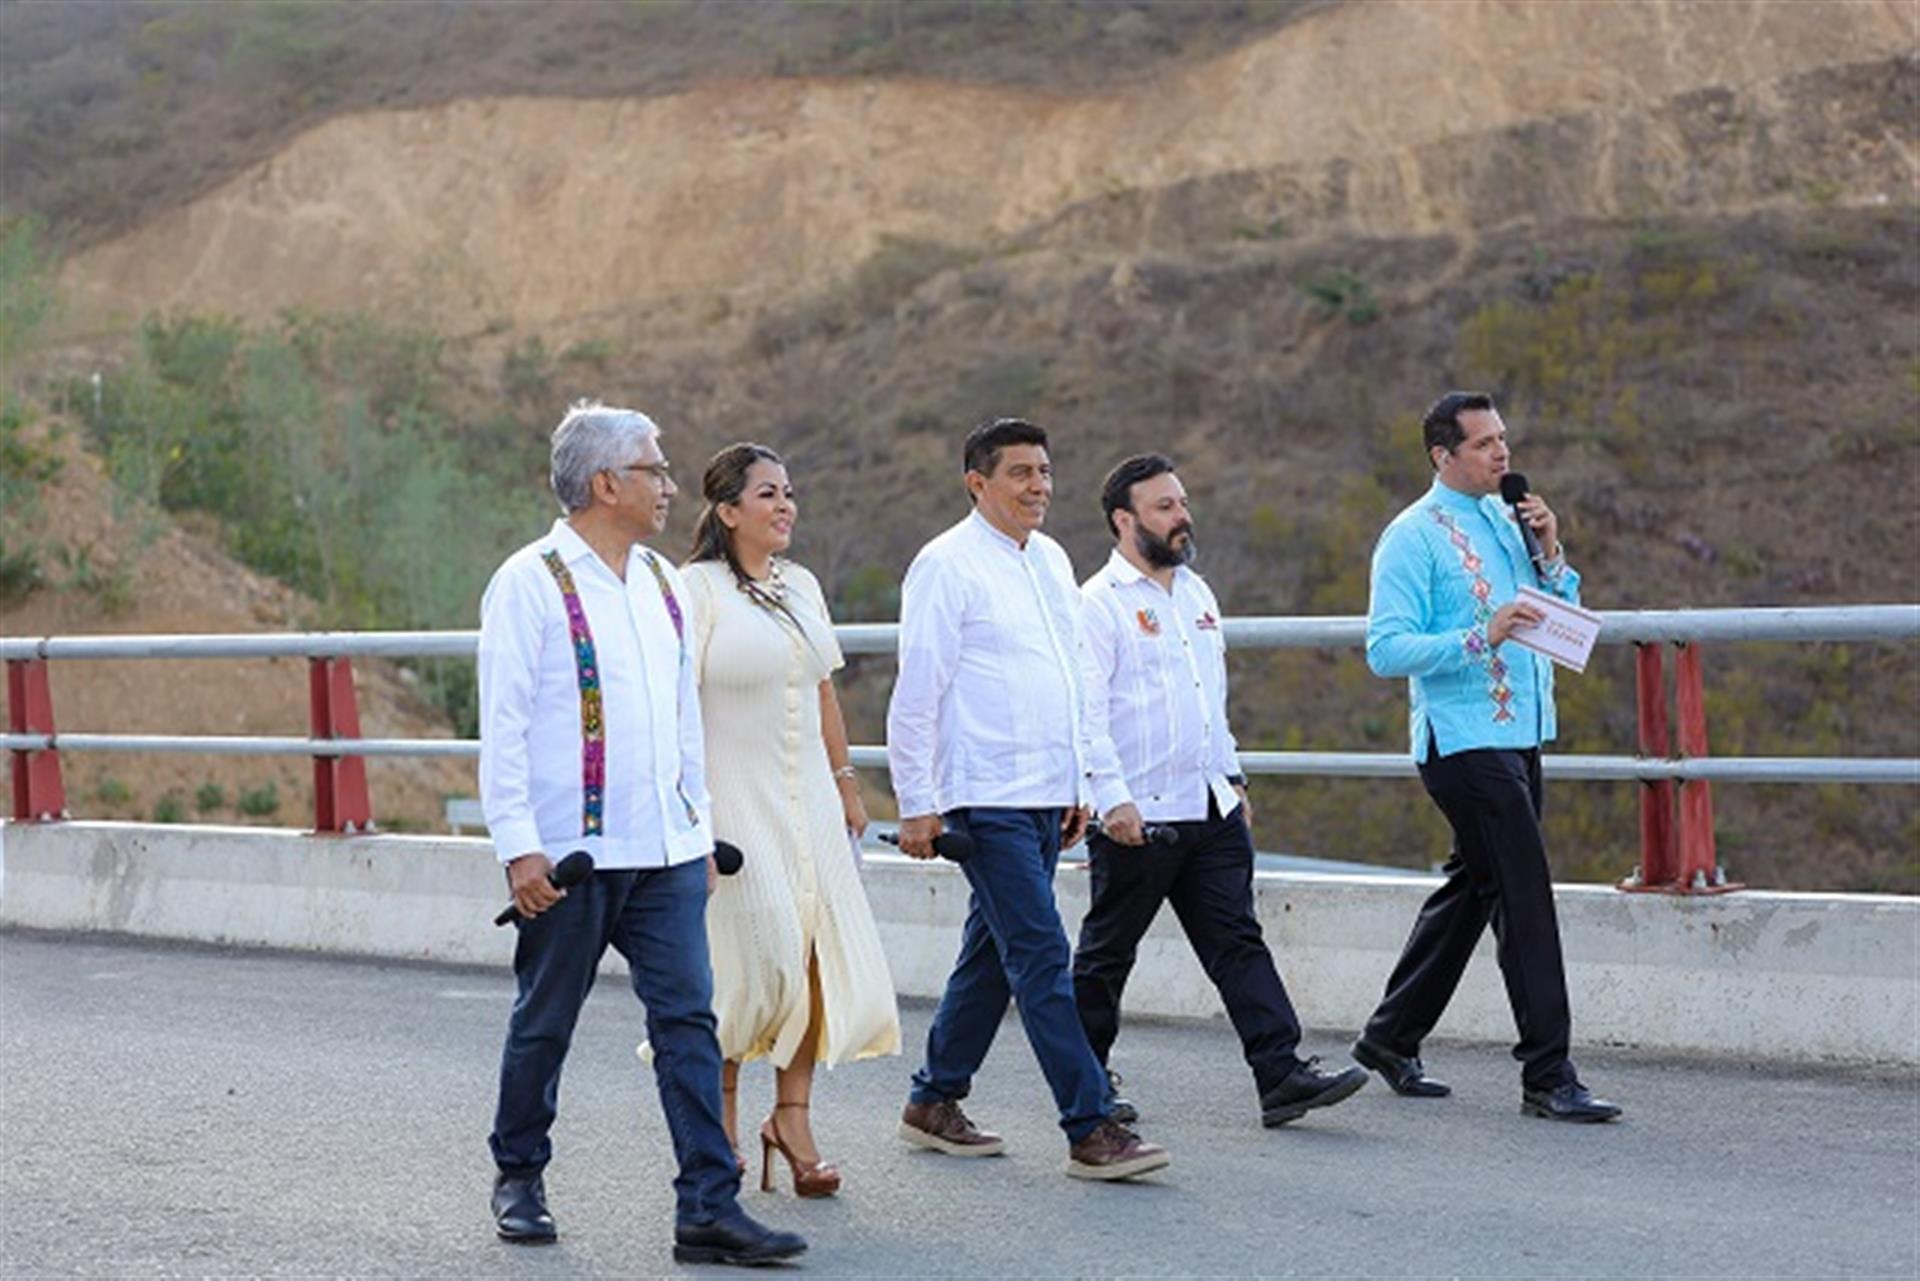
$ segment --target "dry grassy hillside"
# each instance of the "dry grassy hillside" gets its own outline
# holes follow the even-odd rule
[[[0,612],[0,631],[10,636],[259,632],[303,629],[310,603],[233,560],[205,533],[195,534],[117,493],[71,424],[52,417],[30,431],[31,443],[59,462],[57,497],[40,505],[39,535],[66,552],[49,570],[59,586],[7,604]],[[309,732],[307,666],[297,658],[247,661],[113,661],[52,663],[49,668],[57,727],[63,732],[304,736]],[[297,827],[313,823],[311,764],[299,758],[83,752],[63,755],[62,768],[71,811],[82,817],[258,822]],[[368,770],[376,821],[391,830],[438,830],[445,796],[474,794],[472,763],[417,758],[371,761]],[[420,698],[406,674],[387,662],[355,666],[363,733],[384,737],[452,737],[444,717]]]
[[[1228,54],[1097,92],[896,78],[715,79],[651,99],[475,98],[419,110],[358,112],[332,118],[200,197],[73,259],[81,322],[158,307],[216,309],[264,318],[289,305],[403,310],[452,333],[513,323],[614,329],[630,337],[702,333],[845,275],[894,237],[989,253],[1027,242],[1131,248],[1203,240],[1225,227],[1297,236],[1471,234],[1517,222],[1729,210],[1800,201],[1810,189],[1842,204],[1912,198],[1915,139],[1912,12],[1898,3],[1532,4],[1378,1],[1321,8]]]
[[[803,499],[799,555],[821,573],[843,620],[893,617],[899,576],[917,545],[962,512],[955,443],[983,415],[1026,412],[1055,431],[1059,492],[1051,525],[1086,571],[1107,546],[1093,496],[1104,468],[1137,448],[1173,452],[1198,503],[1205,567],[1231,613],[1350,613],[1364,609],[1366,554],[1382,522],[1427,483],[1412,424],[1420,406],[1449,385],[1488,386],[1509,410],[1521,466],[1564,514],[1591,604],[1604,608],[1920,600],[1920,65],[1911,6],[1896,2],[1370,3],[1177,6],[694,6],[699,22],[652,46],[608,7],[572,6],[542,33],[551,67],[509,38],[492,59],[473,51],[477,90],[274,115],[275,148],[213,147],[190,196],[177,184],[66,263],[68,346],[41,354],[45,369],[115,368],[137,315],[236,313],[286,355],[350,310],[419,357],[402,410],[351,427],[442,472],[525,496],[542,485],[545,435],[566,399],[587,393],[649,409],[683,473],[730,439],[758,438],[787,452]],[[1723,753],[1920,756],[1920,672],[1910,648],[1721,649],[1708,656],[1713,748]],[[1737,876],[1772,886],[1920,890],[1920,807],[1909,789],[1769,787],[1717,791],[1721,850]],[[1237,655],[1235,725],[1246,745],[1391,750],[1404,743],[1404,695],[1345,654]],[[1444,831],[1413,785],[1261,781],[1264,845],[1421,866],[1441,856]],[[1634,788],[1559,788],[1549,824],[1558,873],[1607,880],[1633,863]],[[1563,689],[1563,751],[1632,751],[1631,673],[1614,650]],[[889,665],[863,661],[848,676],[855,738],[878,742]],[[628,44],[649,49],[627,97],[578,97]],[[511,37],[528,6],[417,7],[455,31],[483,12]],[[944,48],[917,14],[995,14]],[[32,629],[74,626],[85,606],[34,599]],[[225,401],[206,421],[240,442],[259,424]],[[434,623],[470,626],[478,572]],[[869,67],[829,31],[881,34]],[[365,86],[389,84],[392,62],[367,54]],[[714,15],[776,14],[749,35]],[[666,540],[677,551],[693,518],[690,494]]]
[[[660,0],[410,0],[395,5],[317,0],[9,0],[0,6],[0,196],[9,212],[39,212],[79,247],[122,232],[205,192],[243,168],[273,155],[303,130],[339,114],[502,97],[653,98],[716,79],[917,76],[965,82],[1079,90],[1145,78],[1167,66],[1210,57],[1337,0],[1042,0],[754,0],[750,3],[677,3]]]

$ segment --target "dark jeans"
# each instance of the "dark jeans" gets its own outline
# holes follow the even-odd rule
[[[1520,1038],[1512,1053],[1522,1064],[1524,1085],[1548,1089],[1576,1078],[1569,1056],[1571,1019],[1549,870],[1539,823],[1543,802],[1539,751],[1478,749],[1440,758],[1430,745],[1428,761],[1419,768],[1424,785],[1453,828],[1454,844],[1443,885],[1424,903],[1382,1001],[1366,1027],[1365,1038],[1397,1054],[1413,1056],[1442,1015],[1488,922],[1496,934],[1497,956]]]
[[[1119,1030],[1121,997],[1140,942],[1163,902],[1169,900],[1196,955],[1220,994],[1262,1095],[1282,1081],[1294,1068],[1301,1029],[1254,912],[1252,887],[1253,849],[1249,831],[1239,809],[1223,817],[1210,800],[1207,820],[1172,824],[1180,836],[1175,845],[1124,846],[1097,834],[1089,840],[1092,897],[1072,966],[1078,1011],[1096,1056],[1104,1064]]]
[[[912,1100],[918,1104],[964,1099],[1013,997],[1030,1044],[1056,1100],[1061,1128],[1076,1142],[1095,1127],[1108,1111],[1105,1075],[1090,1048],[1076,1011],[1070,972],[1070,948],[1055,902],[1052,880],[1059,856],[1061,809],[970,808],[943,815],[946,826],[969,834],[975,851],[961,867],[973,890],[958,957],[928,1035],[925,1063],[913,1079]]]
[[[735,1210],[740,1178],[721,1121],[720,1071],[705,918],[707,900],[705,860],[696,860],[663,869],[598,871],[541,916],[519,923],[514,965],[518,988],[502,1059],[498,1107],[490,1143],[495,1162],[503,1173],[529,1177],[542,1171],[552,1156],[549,1131],[555,1118],[561,1072],[581,1006],[593,986],[597,964],[610,944],[629,962],[633,989],[646,1008],[646,1033],[654,1051],[654,1072],[679,1171],[674,1181],[680,1224],[705,1224]]]

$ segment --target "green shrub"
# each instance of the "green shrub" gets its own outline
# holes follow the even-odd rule
[[[510,400],[525,404],[537,404],[552,401],[553,360],[540,336],[532,334],[510,349],[502,358],[501,375],[502,389]]]
[[[438,336],[361,317],[293,311],[261,330],[218,316],[150,317],[142,326],[136,358],[105,380],[96,405],[90,384],[70,388],[69,402],[82,406],[88,430],[119,486],[171,510],[194,510],[219,518],[230,554],[321,602],[316,624],[350,628],[411,628],[471,624],[478,593],[492,567],[538,520],[544,502],[525,482],[533,453],[545,454],[511,416],[498,434],[490,422],[483,443],[468,439],[453,407]],[[530,338],[516,355],[522,383],[551,366],[542,345]],[[113,582],[100,581],[106,604],[116,599]]]
[[[133,794],[131,788],[117,777],[104,774],[94,788],[94,799],[102,805],[116,807],[124,805],[131,801]]]
[[[197,813],[204,815],[225,808],[227,804],[227,797],[222,785],[213,781],[208,781],[201,784],[195,792],[195,808]]]
[[[155,803],[152,813],[152,821],[159,823],[179,823],[184,821],[186,808],[182,794],[177,789],[168,789]]]
[[[890,311],[895,304],[927,280],[949,269],[973,262],[978,256],[971,251],[937,241],[907,237],[883,236],[879,247],[856,268],[845,288],[852,307],[862,317],[875,317]]]
[[[45,242],[44,227],[36,217],[6,217],[0,219],[0,370],[12,371],[14,360],[21,355],[56,311],[59,297],[53,273],[58,254]]]
[[[265,817],[276,813],[280,805],[280,798],[276,783],[270,782],[261,787],[241,790],[236,803],[238,812],[249,817]]]
[[[45,584],[46,577],[40,561],[38,548],[31,544],[12,546],[5,540],[0,540],[0,606],[12,605],[24,600]]]
[[[578,341],[570,345],[561,353],[560,360],[567,363],[581,363],[601,367],[610,359],[613,353],[612,345],[607,339],[596,339]]]
[[[1328,317],[1343,314],[1353,326],[1364,326],[1378,319],[1381,313],[1380,305],[1370,285],[1355,273],[1344,268],[1327,268],[1299,282],[1299,287],[1318,302]]]

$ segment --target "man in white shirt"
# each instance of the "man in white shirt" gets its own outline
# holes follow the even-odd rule
[[[641,413],[582,401],[571,409],[552,434],[551,483],[565,513],[547,534],[513,554],[495,573],[482,600],[478,663],[481,734],[480,782],[485,816],[519,916],[514,966],[518,989],[502,1057],[497,1113],[489,1143],[498,1170],[492,1202],[498,1235],[511,1243],[544,1244],[557,1239],[543,1184],[561,1072],[578,1014],[609,944],[627,959],[655,1053],[655,1073],[677,1164],[676,1261],[757,1264],[799,1255],[805,1241],[754,1222],[738,1206],[739,1173],[721,1122],[720,1071],[705,923],[712,833],[698,702],[684,637],[681,580],[664,559],[639,544],[662,531],[674,488],[654,423]],[[576,850],[592,855],[593,873],[564,891],[550,883],[554,854]]]
[[[900,846],[912,858],[933,858],[935,841],[947,828],[965,834],[973,848],[961,865],[973,891],[959,955],[930,1030],[924,1064],[915,1076],[899,1134],[914,1145],[959,1156],[996,1156],[1005,1146],[998,1136],[978,1130],[959,1109],[1013,997],[1034,1053],[1054,1095],[1069,1148],[1068,1174],[1087,1179],[1125,1179],[1166,1166],[1169,1155],[1111,1118],[1105,1078],[1075,1012],[1067,941],[1051,883],[1061,847],[1079,840],[1085,827],[1086,750],[1077,661],[1079,603],[1067,554],[1039,530],[1051,501],[1052,479],[1045,431],[1019,419],[999,419],[974,429],[964,447],[964,477],[974,512],[923,547],[908,570],[902,593],[898,670],[888,715],[888,758],[901,819]]]
[[[1103,821],[1089,840],[1092,899],[1074,959],[1074,989],[1079,1012],[1096,1056],[1105,1064],[1119,1030],[1119,1002],[1140,941],[1163,903],[1169,901],[1239,1035],[1254,1078],[1264,1125],[1277,1126],[1351,1096],[1367,1077],[1358,1066],[1328,1074],[1296,1056],[1301,1028],[1254,913],[1250,806],[1226,712],[1225,649],[1218,604],[1206,582],[1188,566],[1195,547],[1187,492],[1164,455],[1129,457],[1112,470],[1103,487],[1102,506],[1116,545],[1106,566],[1084,583],[1082,663],[1086,688],[1094,800]],[[1133,1113],[1132,1105],[1115,1099],[1116,1111]]]

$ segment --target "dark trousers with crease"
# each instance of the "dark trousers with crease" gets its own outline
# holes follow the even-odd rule
[[[707,1224],[737,1209],[738,1171],[721,1120],[720,1071],[706,926],[706,860],[699,859],[660,869],[597,871],[540,916],[519,922],[514,964],[518,991],[502,1056],[498,1104],[490,1145],[500,1172],[525,1178],[540,1174],[549,1161],[561,1072],[581,1006],[592,988],[600,959],[610,944],[629,962],[633,990],[645,1006],[647,1037],[654,1051],[654,1073],[676,1160],[677,1223]]]
[[[1250,833],[1239,808],[1223,817],[1210,799],[1207,820],[1170,824],[1180,835],[1173,845],[1124,846],[1097,834],[1089,838],[1091,904],[1082,926],[1073,965],[1075,999],[1095,1055],[1105,1064],[1119,1030],[1121,998],[1141,941],[1163,902],[1170,903],[1201,965],[1220,994],[1260,1093],[1273,1089],[1294,1069],[1301,1028],[1255,915],[1252,886],[1253,852]]]
[[[1054,1096],[1062,1129],[1071,1143],[1080,1141],[1108,1115],[1107,1084],[1076,1014],[1071,977],[1071,949],[1058,912],[1052,884],[1060,849],[1061,810],[971,807],[944,814],[945,826],[969,834],[975,851],[960,867],[973,890],[958,956],[928,1034],[924,1064],[914,1076],[910,1099],[921,1105],[965,1098],[1013,998],[1031,1047]]]
[[[1443,869],[1446,879],[1423,906],[1381,1001],[1363,1033],[1367,1040],[1396,1054],[1413,1057],[1446,1008],[1484,930],[1490,922],[1496,935],[1496,953],[1519,1036],[1513,1051],[1527,1087],[1549,1089],[1576,1078],[1569,1056],[1571,1021],[1560,939],[1540,822],[1543,796],[1539,750],[1475,749],[1441,757],[1430,740],[1428,760],[1419,767],[1422,781],[1454,832],[1453,852]]]

